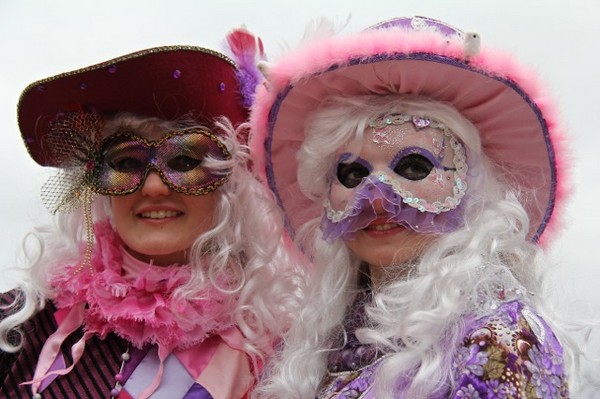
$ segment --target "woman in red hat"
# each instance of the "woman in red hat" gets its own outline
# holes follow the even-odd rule
[[[261,398],[568,398],[566,358],[570,356],[550,327],[541,296],[541,278],[547,265],[540,241],[562,207],[565,189],[561,131],[552,108],[533,75],[502,54],[482,46],[478,34],[466,34],[436,20],[415,17],[391,20],[358,34],[332,36],[307,44],[265,69],[267,81],[259,90],[252,111],[251,147],[262,164],[256,164],[284,210],[288,229],[314,263],[305,305],[285,339],[285,346],[270,367],[257,391]]]
[[[237,80],[238,69],[227,56],[201,47],[156,47],[34,83],[24,90],[18,107],[20,130],[32,158],[39,164],[59,168],[42,190],[43,200],[58,217],[55,225],[36,228],[31,237],[37,245],[27,245],[30,263],[19,289],[3,295],[0,328],[0,393],[6,398],[101,398],[246,398],[264,357],[290,317],[284,305],[294,288],[289,259],[281,244],[281,217],[267,190],[254,179],[247,168],[248,154],[242,141],[247,113]]]

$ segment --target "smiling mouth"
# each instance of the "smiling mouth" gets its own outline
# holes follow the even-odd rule
[[[161,219],[172,218],[178,216],[182,214],[182,212],[167,210],[160,210],[158,211],[154,211],[144,212],[139,215],[141,218],[148,219],[160,220]]]
[[[371,225],[366,228],[366,230],[373,231],[387,231],[400,227],[400,225],[395,223],[388,223],[384,224],[379,224]]]
[[[406,228],[400,224],[396,223],[374,223],[361,230],[366,234],[371,237],[376,238],[384,238],[394,236],[399,233]]]

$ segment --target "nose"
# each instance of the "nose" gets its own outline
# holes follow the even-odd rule
[[[171,189],[163,182],[157,172],[153,171],[150,171],[147,176],[141,188],[141,194],[148,197],[163,196],[171,194]]]
[[[386,210],[384,209],[382,199],[378,198],[374,200],[373,199],[372,205],[374,212],[379,215],[386,213]]]

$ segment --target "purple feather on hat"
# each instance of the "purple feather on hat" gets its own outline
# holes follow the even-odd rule
[[[261,39],[255,36],[245,28],[241,27],[233,30],[226,36],[227,43],[233,55],[238,68],[236,75],[240,86],[240,91],[243,98],[243,104],[247,109],[252,105],[257,85],[261,83],[264,78],[257,66],[257,61],[265,59],[264,47]]]

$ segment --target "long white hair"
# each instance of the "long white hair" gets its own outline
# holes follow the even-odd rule
[[[297,301],[296,297],[298,278],[293,257],[282,242],[282,216],[270,192],[254,178],[248,167],[249,155],[248,148],[240,143],[240,138],[247,133],[248,125],[243,123],[236,130],[225,117],[215,121],[213,130],[225,144],[232,156],[230,160],[208,159],[207,166],[214,170],[231,171],[231,175],[225,184],[214,192],[219,196],[214,214],[214,225],[196,239],[190,251],[189,262],[192,267],[192,278],[184,285],[176,289],[174,295],[193,300],[197,294],[210,285],[230,295],[233,306],[233,318],[248,341],[246,349],[252,356],[263,361],[276,339],[290,323]],[[29,234],[23,247],[28,265],[22,269],[22,278],[18,287],[20,291],[10,310],[12,314],[0,321],[0,350],[14,352],[20,348],[8,337],[18,331],[18,327],[35,314],[53,296],[48,277],[59,273],[66,265],[80,263],[86,240],[86,227],[84,212],[80,209],[73,212],[57,214],[52,224],[38,227]],[[106,122],[104,137],[123,129],[144,136],[185,128],[199,127],[192,117],[174,121],[165,121],[155,118],[142,118],[128,114],[121,114]],[[111,218],[110,197],[98,196],[92,204],[92,219],[96,222]],[[229,281],[235,281],[234,285],[220,286],[218,276],[228,272]]]
[[[519,195],[528,195],[506,184],[508,172],[493,164],[483,153],[477,128],[451,106],[421,97],[390,95],[383,96],[334,97],[326,100],[308,121],[306,138],[298,154],[298,180],[305,194],[320,205],[328,192],[328,178],[339,148],[347,144],[347,151],[359,152],[368,121],[383,114],[398,113],[430,117],[442,122],[453,131],[466,148],[469,166],[467,195],[461,205],[464,215],[464,224],[457,231],[437,236],[411,264],[403,265],[407,273],[401,278],[390,276],[384,284],[373,288],[373,299],[366,307],[367,324],[355,332],[360,342],[375,345],[389,354],[377,372],[375,389],[378,398],[393,398],[399,376],[410,377],[410,384],[401,395],[407,398],[422,398],[451,389],[452,373],[452,354],[463,339],[464,329],[460,316],[491,307],[500,287],[539,309],[543,307],[532,294],[542,290],[542,275],[547,263],[540,247],[528,241],[529,218],[519,201]],[[359,289],[358,280],[362,261],[349,251],[340,238],[332,244],[325,242],[319,229],[320,217],[307,222],[299,234],[301,245],[315,264],[306,303],[285,340],[282,351],[274,358],[256,392],[260,398],[314,398],[318,387],[326,373],[327,355],[337,346],[336,339],[343,331],[342,322]]]

